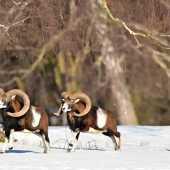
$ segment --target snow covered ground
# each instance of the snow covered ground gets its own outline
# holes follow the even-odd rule
[[[51,154],[42,154],[43,150],[42,143],[40,138],[32,134],[14,133],[14,138],[18,140],[18,141],[14,143],[14,147],[13,150],[6,150],[6,153],[0,155],[0,170],[16,170],[20,169],[25,170],[31,169],[40,170],[52,169],[63,170],[97,170],[146,170],[170,170],[170,126],[118,126],[118,130],[122,135],[122,147],[121,151],[115,151],[112,143],[111,139],[103,135],[82,133],[81,132],[76,151],[73,153],[67,153],[68,145],[68,141],[72,140],[73,135],[68,127],[49,127],[49,136],[51,144]],[[4,144],[0,143],[0,148],[2,148]]]

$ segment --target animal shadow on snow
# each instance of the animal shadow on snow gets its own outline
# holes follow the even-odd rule
[[[165,149],[166,151],[170,151],[170,149]]]
[[[36,152],[28,150],[6,150],[5,153],[32,153],[41,154],[41,152]]]

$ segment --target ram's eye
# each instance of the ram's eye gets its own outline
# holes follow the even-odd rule
[[[74,103],[74,101],[75,100],[71,99],[71,102]]]

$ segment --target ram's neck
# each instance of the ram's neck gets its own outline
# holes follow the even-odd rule
[[[75,110],[81,113],[85,110],[85,104],[81,102],[79,102],[75,104]]]
[[[15,111],[15,112],[19,112],[21,110],[21,106],[19,102],[15,99],[14,99],[11,101],[12,105],[12,106]]]

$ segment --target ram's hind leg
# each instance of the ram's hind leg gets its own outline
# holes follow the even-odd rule
[[[43,139],[41,140],[44,140],[44,153],[48,153],[49,155],[50,151],[50,142],[47,134],[43,134],[42,137],[43,135]]]
[[[37,132],[33,132],[34,135],[35,133],[35,135],[40,137],[42,140],[42,142],[44,146],[44,152],[42,153],[50,153],[50,148],[48,136],[47,135],[47,140],[46,137],[44,134],[41,134]]]
[[[118,150],[118,148],[116,140],[114,136],[109,137],[111,138],[114,145],[115,150]]]
[[[118,139],[118,150],[121,150],[121,135],[118,131],[116,134],[115,132],[115,135]]]
[[[114,133],[112,130],[108,129],[104,131],[103,134],[110,137],[111,138],[114,145],[115,150],[121,149],[120,148],[120,142],[121,144],[120,137],[120,133],[118,132]],[[115,137],[115,136],[118,137],[118,146],[115,138]]]

